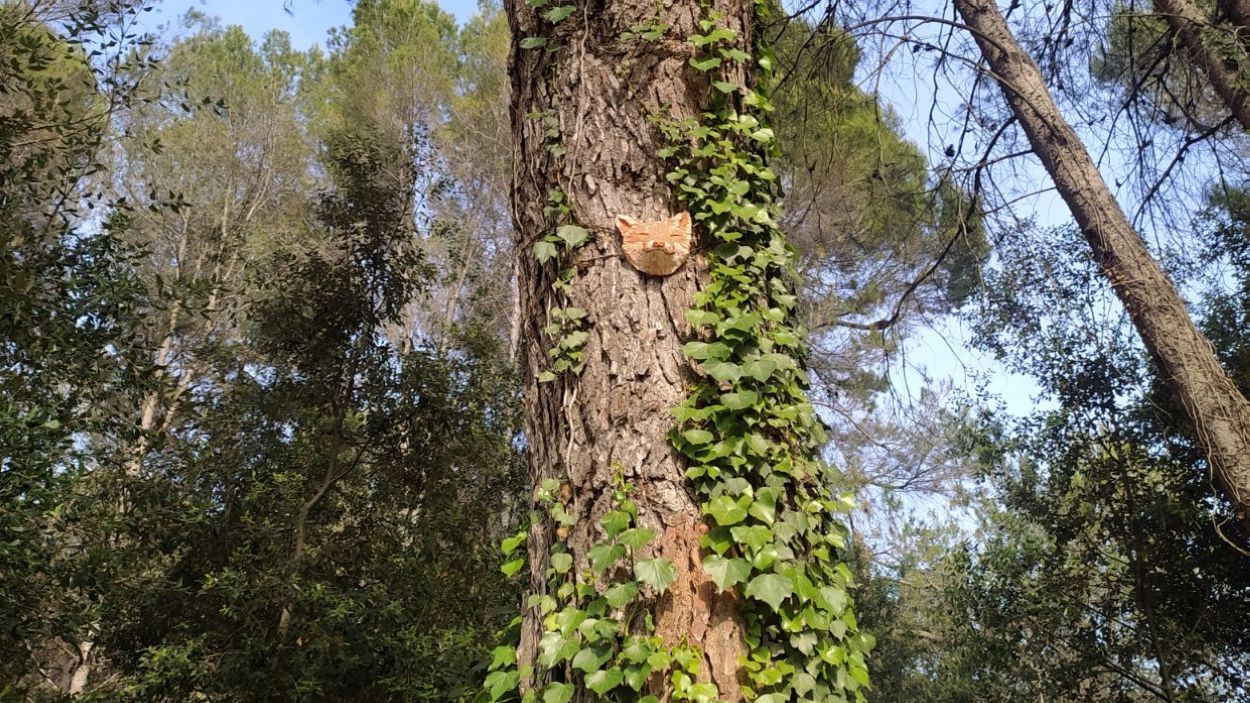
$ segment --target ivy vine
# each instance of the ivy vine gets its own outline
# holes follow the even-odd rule
[[[549,322],[543,329],[555,342],[548,352],[552,367],[539,373],[538,382],[551,382],[564,373],[580,374],[584,366],[583,349],[589,337],[587,310],[571,305],[570,300],[577,269],[573,261],[573,254],[590,240],[589,232],[583,227],[573,224],[561,224],[534,244],[534,254],[541,265],[553,259],[561,262],[562,268],[552,284],[559,303],[549,310]],[[567,220],[572,214],[563,191],[553,190],[549,192],[545,213],[549,221],[559,222]]]
[[[855,505],[850,494],[832,495],[838,474],[818,458],[826,434],[806,395],[808,380],[802,366],[804,332],[796,317],[794,254],[777,225],[779,181],[767,162],[777,153],[775,133],[767,124],[772,107],[764,89],[771,81],[774,59],[767,47],[756,46],[757,89],[733,82],[733,65],[753,57],[732,45],[737,36],[712,13],[700,22],[702,33],[689,38],[699,51],[689,65],[707,74],[715,95],[710,109],[699,119],[657,120],[669,143],[661,154],[673,164],[667,178],[713,244],[708,255],[710,280],[686,313],[699,338],[684,345],[685,354],[700,364],[706,377],[674,412],[679,424],[670,439],[691,463],[687,473],[712,525],[703,539],[703,567],[721,590],[736,588],[745,596],[743,615],[747,630],[746,699],[760,702],[862,700],[869,683],[865,657],[874,644],[872,636],[858,631],[849,591],[854,577],[841,558],[849,532],[839,515]]]
[[[715,685],[697,680],[703,652],[685,643],[668,646],[656,633],[650,605],[678,578],[676,567],[667,559],[642,557],[656,537],[655,531],[638,525],[638,509],[629,496],[634,486],[626,482],[619,467],[614,468],[611,508],[599,521],[605,538],[588,549],[589,567],[579,572],[574,567],[574,559],[563,537],[575,524],[565,505],[570,494],[558,480],[548,478],[535,492],[531,521],[556,526],[557,539],[549,550],[545,593],[531,595],[528,605],[541,615],[543,628],[535,660],[542,685],[517,696],[520,679],[534,672],[518,667],[517,650],[520,617],[514,619],[501,644],[495,648],[483,691],[477,696],[477,703],[520,699],[524,703],[568,703],[578,690],[593,692],[596,700],[660,703],[657,696],[646,692],[650,682],[659,678],[669,682],[673,700],[712,703],[719,698]],[[522,550],[529,530],[523,530],[503,542],[505,575],[515,574],[526,565]]]

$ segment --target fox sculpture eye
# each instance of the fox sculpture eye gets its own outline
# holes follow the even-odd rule
[[[635,268],[650,275],[665,276],[672,274],[681,267],[690,253],[692,230],[691,217],[687,211],[670,218],[651,222],[640,222],[627,216],[617,216],[617,225],[622,237],[622,245],[626,258]]]

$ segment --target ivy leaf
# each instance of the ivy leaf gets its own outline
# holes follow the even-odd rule
[[[620,684],[623,679],[623,674],[619,668],[614,667],[610,669],[595,671],[587,675],[585,680],[586,686],[596,693],[603,695]]]
[[[559,627],[561,633],[567,636],[572,634],[587,618],[587,612],[572,606],[568,606],[556,614],[554,620],[555,624]]]
[[[614,537],[619,534],[628,527],[631,521],[630,515],[624,511],[614,510],[605,514],[601,519],[600,523],[609,537]]]
[[[737,84],[726,81],[717,81],[712,84],[717,90],[725,94],[733,93],[738,88]]]
[[[488,670],[494,670],[510,666],[516,663],[516,647],[504,645],[496,647],[492,650],[492,660]]]
[[[775,520],[778,491],[776,488],[764,488],[756,492],[755,498],[748,512],[769,526],[772,526]]]
[[[625,684],[635,691],[640,691],[645,684],[652,671],[651,667],[647,665],[628,667],[625,672]]]
[[[705,417],[704,410],[692,407],[687,404],[674,407],[670,411],[680,424],[692,419]]]
[[[563,21],[573,14],[576,10],[576,5],[563,5],[551,8],[545,15],[546,19],[553,24],[557,24]]]
[[[501,570],[504,575],[509,577],[516,573],[525,563],[525,557],[520,557],[507,562],[501,566]]]
[[[691,429],[682,433],[682,437],[688,442],[693,445],[698,446],[704,445],[710,443],[714,437],[711,432],[700,429]]]
[[[703,569],[715,582],[719,591],[724,591],[728,588],[747,579],[750,575],[751,567],[744,559],[727,559],[716,555],[712,555],[703,560]]]
[[[846,590],[832,586],[825,586],[819,589],[820,596],[817,604],[822,605],[835,614],[841,614],[844,610],[849,599]]]
[[[539,37],[527,37],[521,40],[520,44],[520,48],[525,49],[532,49],[541,47],[546,45],[546,37]]]
[[[639,588],[636,582],[630,581],[616,584],[609,588],[605,594],[608,604],[614,608],[621,608],[632,602],[638,594]]]
[[[558,663],[570,658],[580,650],[579,642],[574,638],[567,638],[558,632],[547,632],[540,641],[539,646],[541,651],[540,662],[546,666],[553,667]]]
[[[640,581],[651,586],[661,593],[665,591],[669,585],[677,579],[678,575],[676,569],[670,560],[660,558],[648,560],[642,560],[635,563],[634,568],[635,577]]]
[[[771,442],[766,438],[758,433],[753,432],[746,435],[745,440],[752,454],[758,457],[766,457],[771,446]]]
[[[709,71],[719,66],[722,59],[713,57],[708,59],[700,60],[693,58],[689,59],[689,64],[698,71],[705,72]]]
[[[778,365],[775,360],[767,358],[760,358],[747,363],[743,366],[743,371],[757,381],[762,382],[766,381],[777,369]]]
[[[714,343],[707,343],[695,341],[686,343],[683,347],[683,352],[692,359],[699,360],[704,360],[713,358],[722,359],[729,355],[730,349],[727,345],[718,342]]]
[[[765,127],[754,132],[749,136],[754,140],[762,143],[766,143],[774,141],[775,137],[774,131],[770,128]]]
[[[513,536],[503,540],[501,545],[501,549],[504,554],[510,554],[527,541],[527,534],[524,530]]]
[[[622,649],[620,656],[625,660],[636,664],[646,661],[652,652],[651,648],[643,641],[639,639],[635,639]]]
[[[573,562],[573,556],[568,553],[563,552],[551,554],[551,564],[556,573],[566,573],[571,569]]]
[[[754,391],[739,391],[735,392],[725,393],[720,396],[720,403],[731,410],[742,410],[750,407],[758,401],[758,394]]]
[[[623,532],[619,537],[619,542],[634,549],[638,549],[650,543],[655,537],[655,531],[648,528],[632,528]]]
[[[576,689],[575,685],[566,683],[554,682],[549,684],[544,688],[543,697],[543,703],[568,703],[571,699]]]
[[[731,532],[736,542],[749,547],[754,551],[758,551],[771,541],[773,536],[771,530],[767,527],[760,525],[751,525],[734,527]]]
[[[706,513],[712,515],[720,526],[728,526],[738,523],[747,516],[747,508],[727,495],[721,495],[709,502],[704,509]],[[749,502],[750,498],[748,497],[744,500]]]
[[[715,323],[721,318],[714,312],[692,309],[687,309],[685,312],[686,317],[692,326],[699,327]]]
[[[583,330],[578,330],[565,335],[559,342],[560,347],[568,349],[576,349],[580,348],[585,344],[589,337],[589,333]]]
[[[605,544],[601,543],[592,547],[587,551],[587,555],[590,560],[592,568],[595,572],[600,573],[612,565],[617,561],[625,557],[626,553],[624,547],[618,544]]]
[[[589,237],[589,233],[585,228],[575,225],[562,225],[556,229],[556,235],[562,240],[567,243],[570,248],[575,248],[586,242]]]
[[[782,602],[793,593],[793,582],[787,577],[779,574],[771,573],[758,575],[749,583],[745,590],[745,595],[767,603],[774,611],[778,610]]]
[[[540,263],[545,263],[558,255],[558,251],[553,243],[545,240],[540,240],[533,245],[534,254]]]
[[[607,647],[601,646],[580,649],[574,657],[570,665],[574,668],[582,670],[583,672],[590,673],[596,671],[606,662],[611,658],[611,650]]]
[[[732,383],[737,381],[742,375],[742,369],[738,365],[731,362],[711,362],[703,365],[706,372],[716,380],[723,383]]]
[[[491,701],[496,701],[506,693],[516,688],[519,681],[519,671],[511,670],[513,671],[496,671],[487,676],[484,682],[489,691]]]
[[[688,698],[695,703],[711,703],[717,700],[717,689],[715,685],[709,682],[700,682],[691,685],[687,693]]]
[[[718,554],[723,555],[728,549],[734,545],[729,528],[721,527],[715,527],[707,531],[701,539],[700,544],[702,547],[709,548]]]

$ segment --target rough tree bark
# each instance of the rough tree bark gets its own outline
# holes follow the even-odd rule
[[[1231,28],[1237,37],[1243,51],[1250,56],[1250,0],[1218,0],[1217,5],[1220,15],[1231,24]]]
[[[1051,176],[1095,254],[1096,260],[1127,310],[1143,342],[1159,369],[1161,377],[1180,403],[1194,431],[1194,437],[1206,452],[1214,475],[1230,499],[1244,528],[1250,506],[1250,406],[1220,365],[1208,340],[1196,328],[1176,287],[1154,259],[1106,185],[1082,141],[1060,113],[1035,62],[1021,49],[993,0],[954,0],[955,8],[966,23],[1036,153]]]
[[[1191,0],[1154,0],[1154,6],[1157,12],[1162,15],[1196,65],[1200,68],[1217,95],[1245,130],[1250,130],[1250,94],[1246,89],[1246,79],[1241,76],[1237,66],[1230,66],[1209,39],[1209,32],[1217,31],[1210,17]],[[1235,11],[1244,12],[1246,3],[1236,2],[1225,2]],[[1226,27],[1223,31],[1227,32],[1232,28]]]
[[[699,31],[697,22],[709,11],[721,13],[721,25],[737,31],[742,48],[749,49],[752,3],[714,0],[704,9],[697,0],[620,0],[580,4],[573,16],[554,27],[523,0],[506,1],[513,40],[510,64],[514,160],[513,208],[519,316],[518,360],[523,374],[525,423],[532,480],[559,478],[572,490],[566,506],[578,522],[567,540],[580,568],[587,563],[585,550],[600,538],[597,519],[608,509],[614,466],[633,484],[642,522],[659,533],[656,550],[678,568],[679,578],[655,606],[657,630],[671,645],[684,638],[706,652],[702,675],[711,677],[726,701],[741,700],[736,674],[738,657],[745,651],[737,602],[732,592],[720,596],[700,567],[699,538],[704,528],[700,508],[687,486],[684,463],[665,438],[675,421],[669,410],[683,401],[695,374],[681,347],[691,334],[683,313],[708,275],[697,254],[673,275],[661,278],[642,274],[623,261],[614,223],[619,214],[655,221],[680,211],[665,179],[666,165],[656,154],[665,144],[654,124],[654,116],[697,117],[709,103],[708,78],[687,65],[694,51],[685,38]],[[540,384],[537,376],[551,366],[547,351],[556,341],[543,332],[556,301],[551,285],[560,267],[536,260],[532,245],[558,224],[544,210],[552,190],[563,191],[574,222],[592,232],[591,241],[576,253],[578,276],[570,298],[573,305],[587,310],[589,339],[584,348],[585,371]],[[531,593],[542,593],[552,535],[535,525],[529,543]],[[524,610],[519,663],[532,664],[541,624],[534,609]],[[657,42],[620,37],[632,28],[662,24],[669,28]],[[560,50],[521,49],[523,39],[543,35]],[[553,152],[543,117],[554,118],[563,155]]]
[[[1221,14],[1242,30],[1246,30],[1250,29],[1250,0],[1219,0],[1217,4]]]

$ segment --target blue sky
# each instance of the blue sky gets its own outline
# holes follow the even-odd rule
[[[324,45],[327,32],[330,28],[350,24],[352,4],[346,0],[278,0],[166,0],[159,3],[151,14],[153,24],[175,20],[189,9],[195,9],[208,15],[220,18],[224,23],[241,25],[255,39],[272,29],[277,29],[289,32],[294,48],[308,48],[315,44]],[[472,16],[478,8],[475,0],[450,0],[438,3],[462,22]]]

